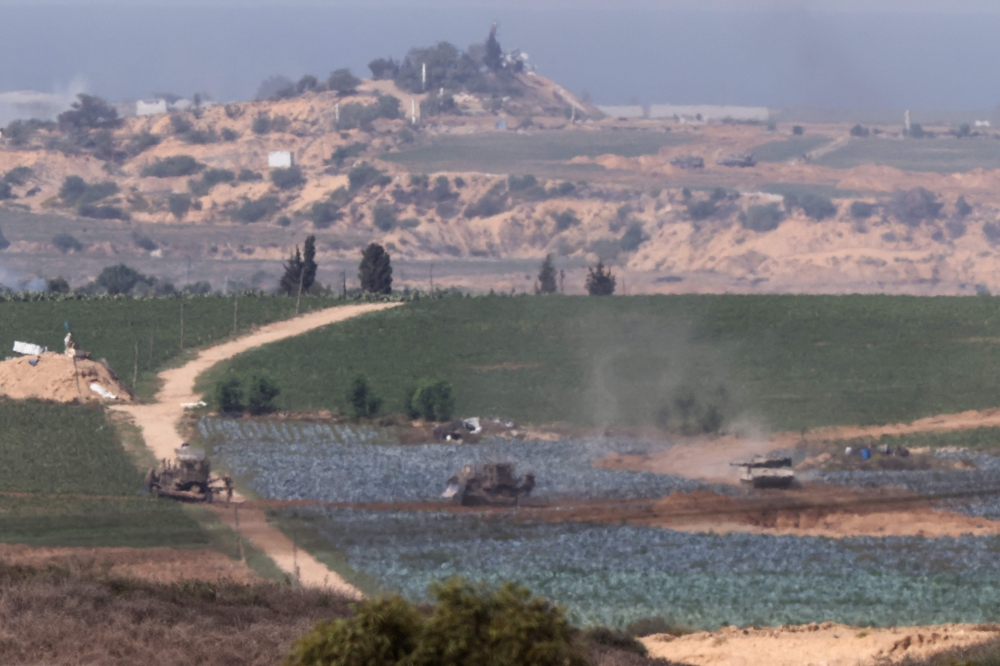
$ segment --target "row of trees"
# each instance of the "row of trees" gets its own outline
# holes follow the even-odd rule
[[[589,267],[585,284],[588,294],[595,296],[612,295],[616,287],[616,280],[610,269],[605,267],[602,260],[599,260],[596,266]],[[555,293],[561,290],[561,285],[557,285],[557,275],[553,260],[553,255],[548,254],[542,264],[537,278],[536,293],[543,294]],[[560,283],[564,277],[564,272],[560,270],[558,275]]]

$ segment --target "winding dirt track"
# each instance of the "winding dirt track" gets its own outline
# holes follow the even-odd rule
[[[111,408],[128,414],[142,430],[145,443],[158,459],[172,459],[176,448],[183,443],[179,428],[185,409],[182,404],[198,402],[202,398],[193,391],[196,378],[217,363],[259,346],[305,333],[311,330],[368,313],[395,307],[399,302],[334,307],[310,313],[288,320],[267,325],[245,336],[200,351],[195,359],[178,368],[168,369],[158,375],[164,384],[156,396],[158,403],[146,405],[118,405]],[[324,587],[360,599],[361,593],[309,554],[300,550],[279,530],[268,523],[262,510],[250,507],[239,510],[240,532],[256,547],[271,557],[282,570],[298,578],[303,585]],[[234,511],[230,508],[215,507],[220,519],[235,528]]]

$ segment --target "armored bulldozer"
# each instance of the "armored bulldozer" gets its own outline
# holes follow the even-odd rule
[[[163,459],[156,469],[150,469],[146,476],[143,490],[156,496],[168,497],[180,500],[196,502],[211,502],[213,498],[213,485],[218,485],[221,480],[212,478],[210,464],[203,450],[190,448],[186,444],[175,450],[176,461]]]
[[[745,168],[754,167],[757,162],[751,152],[744,152],[730,155],[717,161],[717,164],[721,166]]]
[[[513,464],[492,462],[474,467],[467,464],[460,472],[449,479],[447,488],[441,496],[466,506],[517,506],[520,497],[529,495],[535,484],[534,474],[529,472],[524,475],[523,481],[514,475],[514,468]]]
[[[741,468],[740,477],[741,482],[751,484],[755,488],[787,488],[792,486],[795,479],[792,467],[792,458],[785,456],[765,456],[757,455],[748,460],[730,464]]]

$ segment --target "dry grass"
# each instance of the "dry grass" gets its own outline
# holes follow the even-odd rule
[[[186,581],[169,584],[147,582],[134,579],[105,577],[93,569],[73,570],[62,568],[37,569],[0,563],[0,664],[34,664],[130,666],[141,663],[234,665],[279,664],[294,640],[319,621],[349,615],[349,601],[326,593],[267,583],[241,584],[223,580],[213,583]]]

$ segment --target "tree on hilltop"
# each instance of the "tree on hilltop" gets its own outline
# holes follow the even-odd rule
[[[605,269],[602,259],[598,263],[595,267],[588,268],[588,275],[586,281],[586,288],[589,294],[594,296],[611,295],[615,292],[616,281],[609,268]]]
[[[302,293],[306,293],[314,283],[317,270],[317,266],[315,262],[315,236],[311,235],[306,238],[302,253],[296,245],[295,251],[285,263],[285,271],[279,283],[279,292],[286,295],[297,295],[301,286]]]
[[[556,272],[553,262],[553,254],[548,254],[542,264],[538,276],[539,287],[538,288],[538,293],[554,293],[557,291]]]
[[[327,82],[329,89],[337,93],[342,96],[353,94],[361,83],[361,80],[351,74],[350,70],[346,68],[342,68],[334,71],[330,74]]]
[[[78,100],[72,104],[70,109],[58,115],[58,122],[61,127],[73,129],[114,129],[123,123],[115,108],[99,97],[82,93],[78,95]]]
[[[359,277],[362,291],[378,294],[390,294],[392,290],[392,270],[390,256],[379,243],[371,243],[363,252],[359,268]]]

